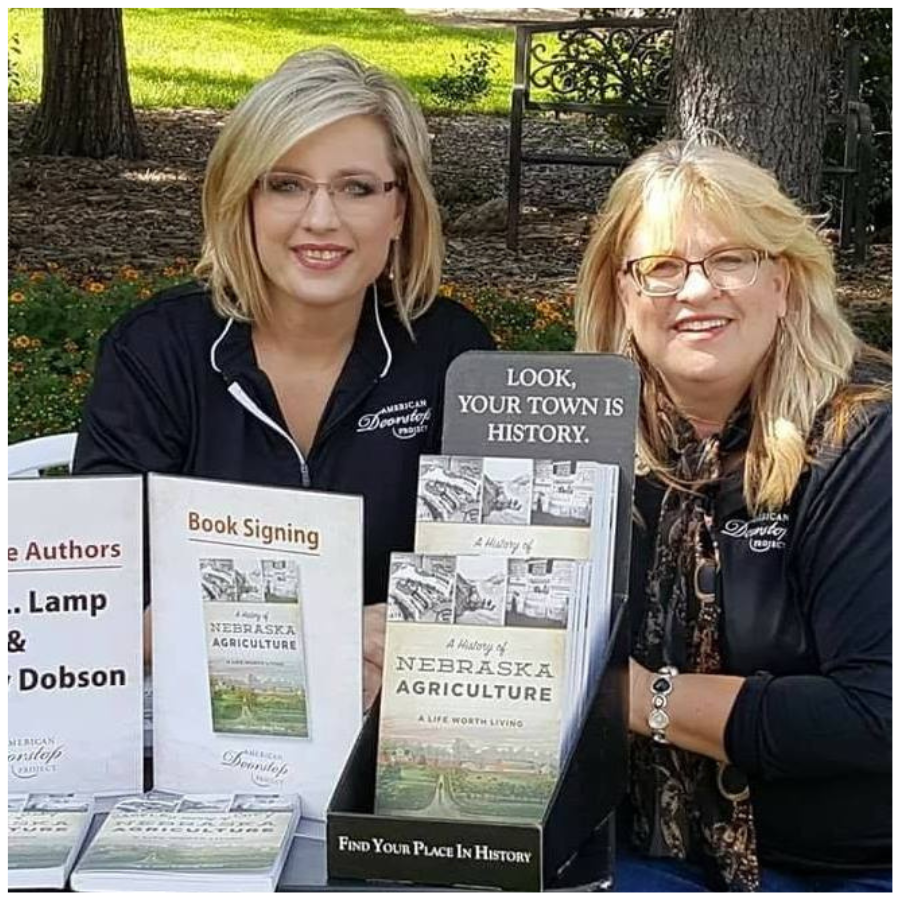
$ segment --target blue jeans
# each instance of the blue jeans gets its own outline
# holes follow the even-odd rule
[[[618,892],[704,892],[709,890],[702,868],[698,865],[677,860],[650,858],[637,854],[629,848],[619,844],[616,856],[614,890]],[[772,892],[890,892],[892,888],[892,870],[884,869],[825,875],[796,872],[790,870],[764,867],[761,873],[761,891]]]

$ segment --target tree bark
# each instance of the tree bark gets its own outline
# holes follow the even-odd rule
[[[127,74],[122,14],[122,9],[77,9],[45,8],[43,12],[43,71],[41,100],[29,124],[25,139],[26,152],[47,155],[65,155],[101,158],[112,156],[131,159],[145,158],[146,153],[132,107]]]
[[[703,137],[711,130],[721,136],[730,147],[775,172],[784,190],[807,207],[813,206],[818,198],[822,172],[828,72],[832,49],[832,9],[731,9],[680,9],[673,59],[673,87],[669,131],[680,138]]]

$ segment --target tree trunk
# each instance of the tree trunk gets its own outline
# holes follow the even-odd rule
[[[25,139],[26,151],[34,154],[83,156],[95,158],[114,157],[137,159],[147,156],[131,104],[127,73],[121,8],[75,9],[45,8],[43,12],[43,72],[41,101],[29,124]]]
[[[785,191],[809,208],[818,200],[823,161],[827,79],[831,57],[832,9],[680,9],[676,35],[673,65],[673,87],[669,131],[682,138],[701,136],[708,129],[720,134],[731,148],[748,156],[776,174]]]

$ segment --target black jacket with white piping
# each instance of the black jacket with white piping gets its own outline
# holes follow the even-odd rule
[[[493,340],[478,319],[458,304],[439,298],[414,324],[415,342],[390,308],[380,304],[372,291],[366,298],[352,349],[328,402],[309,452],[304,455],[291,437],[267,375],[257,366],[249,324],[221,318],[213,309],[208,293],[199,285],[189,284],[170,289],[125,315],[102,339],[94,384],[84,409],[73,469],[76,474],[156,472],[362,495],[365,502],[365,598],[368,603],[385,601],[390,551],[412,549],[419,455],[439,452],[445,370],[452,360],[467,349],[492,349]]]

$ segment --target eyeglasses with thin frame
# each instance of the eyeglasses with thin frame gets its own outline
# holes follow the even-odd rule
[[[627,261],[624,267],[642,293],[652,297],[664,297],[677,295],[683,288],[691,267],[699,265],[708,281],[718,290],[735,290],[752,286],[757,280],[761,261],[770,257],[767,252],[747,247],[733,247],[718,250],[700,259],[692,260],[672,255],[652,255]]]
[[[347,217],[364,216],[378,211],[384,196],[394,190],[403,189],[399,179],[384,181],[370,173],[349,174],[336,177],[328,181],[319,181],[297,173],[272,171],[266,173],[257,180],[258,187],[265,200],[278,210],[299,215],[305,212],[318,190],[322,188],[326,191],[339,214]]]

